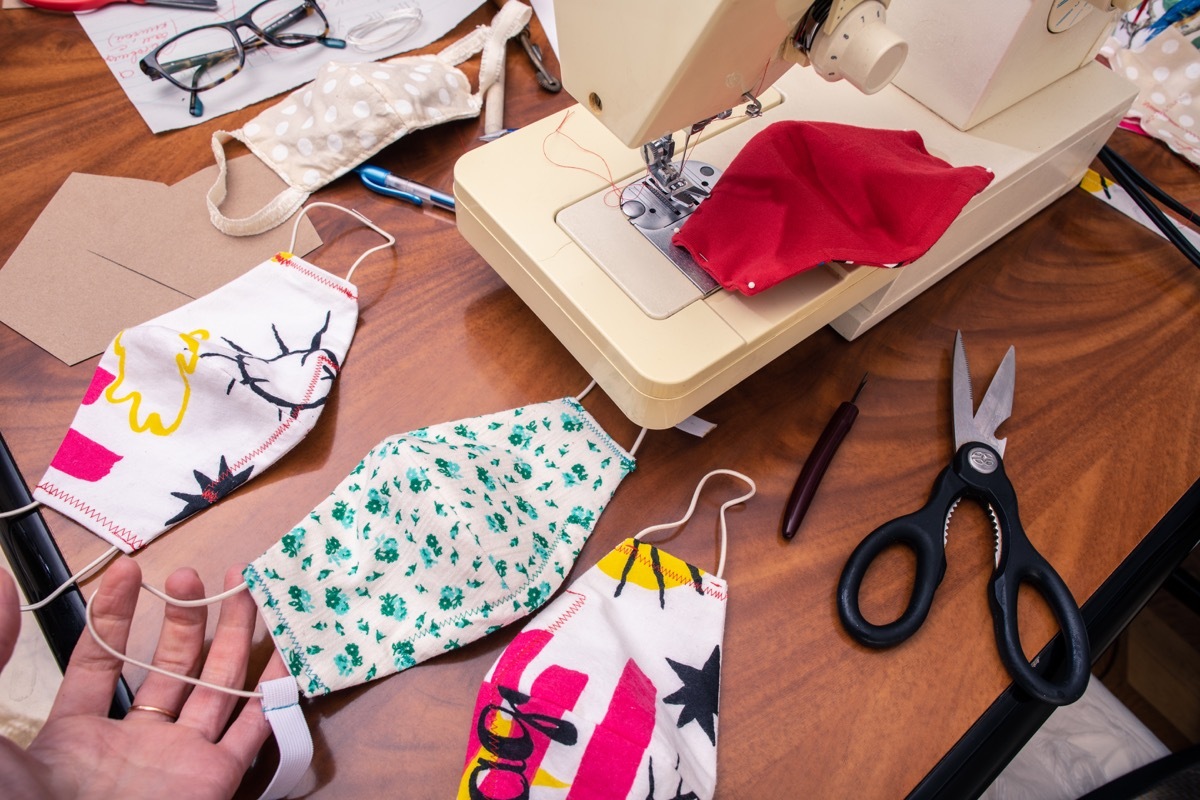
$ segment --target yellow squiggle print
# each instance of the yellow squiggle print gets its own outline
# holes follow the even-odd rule
[[[170,425],[164,425],[161,415],[156,411],[148,413],[143,423],[139,418],[143,396],[141,392],[134,390],[119,396],[118,391],[126,377],[126,350],[121,341],[122,334],[118,334],[114,342],[114,351],[118,358],[117,376],[105,391],[106,399],[115,404],[130,402],[129,423],[132,430],[137,433],[148,431],[158,436],[167,436],[174,432],[182,422],[190,399],[190,383],[188,378],[195,370],[198,364],[200,342],[210,338],[208,330],[198,329],[188,333],[180,333],[179,337],[184,342],[185,352],[175,354],[174,360],[182,382],[183,391],[176,417]]]

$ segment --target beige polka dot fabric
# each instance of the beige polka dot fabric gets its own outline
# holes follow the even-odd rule
[[[395,63],[341,64],[334,62],[323,67],[312,84],[302,87],[280,104],[268,110],[243,127],[240,137],[254,153],[297,189],[313,191],[362,162],[368,156],[407,133],[447,121],[479,116],[482,99],[473,93],[463,72],[440,61],[436,55],[403,59]]]
[[[309,195],[408,133],[445,122],[478,116],[490,89],[502,79],[505,42],[526,27],[532,10],[520,2],[510,2],[496,15],[490,26],[481,26],[439,54],[403,57],[379,63],[327,63],[311,83],[301,87],[235,132],[217,131],[211,143],[219,169],[218,177],[208,196],[209,215],[216,227],[229,235],[253,235],[273,228],[299,210]],[[285,181],[288,187],[257,213],[243,219],[229,219],[219,209],[226,196],[225,143],[238,139]],[[477,93],[456,65],[482,52]]]
[[[1129,113],[1138,120],[1144,130],[1193,163],[1200,164],[1200,68],[1200,51],[1172,25],[1137,50],[1115,49],[1110,57],[1112,69],[1137,85],[1139,93]]]

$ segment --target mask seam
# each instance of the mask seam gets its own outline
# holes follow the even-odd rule
[[[60,499],[100,525],[114,536],[134,549],[141,549],[147,542],[127,528],[118,526],[105,514],[67,490],[49,482],[44,482],[37,485],[36,489],[41,490],[52,496]]]
[[[279,609],[278,602],[267,586],[264,578],[253,565],[248,565],[242,576],[250,578],[251,585],[250,592],[261,591],[266,598],[267,602],[261,606],[270,609],[284,633],[293,646],[292,652],[296,655],[301,664],[304,674],[326,694],[330,692],[329,688],[315,671],[292,627]],[[273,628],[270,633],[273,639],[276,635]],[[310,695],[307,688],[304,693]]]
[[[309,268],[307,264],[302,265],[297,258],[287,258],[281,252],[271,259],[276,264],[293,269],[299,274],[347,296],[351,300],[357,302],[358,298],[354,290],[344,285],[333,276],[318,270],[320,268]]]
[[[202,493],[210,492],[223,481],[234,474],[245,465],[257,457],[264,454],[273,447],[296,422],[300,416],[298,411],[296,416],[289,415],[267,438],[255,448],[239,457],[233,464],[229,466],[202,489]],[[305,395],[302,399],[303,403],[307,404],[321,379],[321,374],[325,366],[331,366],[333,370],[335,379],[340,371],[339,366],[331,359],[322,354],[318,358]]]
[[[551,623],[542,629],[550,633],[555,633],[566,624],[567,621],[581,610],[587,601],[587,597],[584,593],[577,592],[571,589],[566,589],[565,593],[577,596],[568,607]]]
[[[617,545],[615,550],[628,557],[631,556],[644,566],[654,568],[653,563],[635,550],[635,548],[628,544],[628,540]],[[692,577],[667,568],[662,568],[660,563],[659,572],[683,584],[694,584]],[[722,601],[727,600],[727,593],[715,588],[707,581],[702,585],[703,593]],[[708,573],[704,573],[706,577],[712,578]]]
[[[584,423],[592,433],[598,436],[614,455],[618,455],[625,461],[632,465],[625,472],[632,471],[636,466],[636,457],[630,454],[605,431],[586,409],[574,397],[565,397],[560,400],[584,416]]]

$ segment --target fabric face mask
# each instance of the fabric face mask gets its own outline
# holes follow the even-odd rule
[[[219,167],[218,178],[206,197],[212,223],[224,233],[236,236],[257,234],[277,226],[292,215],[310,195],[408,133],[450,121],[477,117],[485,98],[502,97],[502,78],[506,40],[522,31],[531,17],[531,8],[519,2],[506,3],[489,26],[481,26],[437,55],[413,56],[375,63],[349,64],[330,63],[322,67],[315,79],[235,132],[214,132],[211,145]],[[219,207],[226,197],[226,159],[223,144],[237,138],[285,181],[287,187],[263,208],[246,218],[232,219],[222,214]],[[478,92],[473,94],[467,78],[456,66],[482,50]]]
[[[357,291],[353,284],[291,254],[282,252],[210,294],[117,335],[101,359],[70,428],[33,495],[35,499],[67,515],[126,553],[140,549],[168,528],[214,503],[263,471],[291,449],[313,428],[345,359],[357,323]]]
[[[618,484],[635,466],[633,455],[616,444],[573,397],[433,426],[383,440],[327,498],[278,543],[247,567],[243,574],[278,647],[306,697],[326,693],[392,674],[491,633],[539,608],[562,583]]]
[[[727,588],[721,577],[724,563],[725,509],[754,495],[754,482],[737,472],[718,470],[704,477],[683,521],[652,527],[621,543],[538,614],[508,646],[487,675],[478,694],[458,800],[486,800],[492,798],[588,798],[711,797],[715,789],[719,683]],[[689,518],[705,481],[718,472],[735,476],[750,484],[750,492],[721,506],[722,558],[715,577],[638,539],[651,531],[679,526]]]

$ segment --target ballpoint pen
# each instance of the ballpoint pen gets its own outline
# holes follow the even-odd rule
[[[858,409],[855,403],[867,380],[865,373],[852,398],[838,407],[820,436],[815,447],[804,464],[786,505],[782,533],[783,537],[789,541],[795,536],[831,460],[858,415]]]
[[[422,184],[396,176],[379,167],[368,165],[360,165],[354,169],[366,187],[371,190],[384,195],[422,206],[427,204],[454,213],[456,209],[453,196],[440,192]]]

